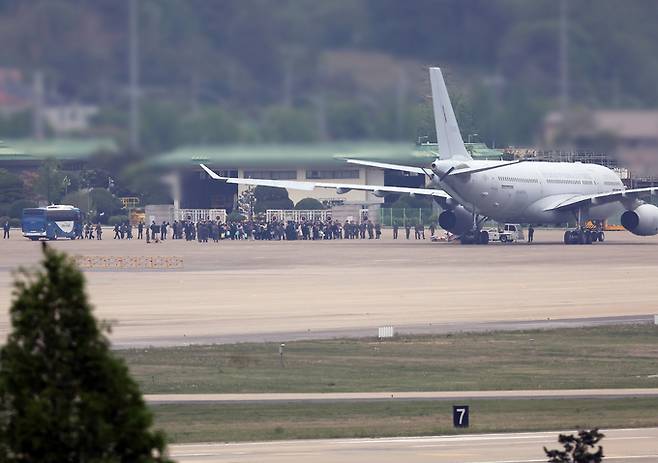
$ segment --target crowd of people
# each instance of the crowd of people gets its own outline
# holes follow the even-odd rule
[[[189,220],[176,220],[172,223],[165,221],[148,224],[141,220],[136,226],[127,221],[115,224],[112,229],[114,240],[145,239],[147,243],[164,241],[168,239],[204,242],[227,240],[289,240],[382,239],[382,226],[366,218],[360,223],[348,220],[343,222],[329,218],[325,220],[302,220],[297,221],[290,220],[286,221],[276,220],[268,221],[249,220],[225,223],[218,220],[203,220],[196,222]],[[421,224],[413,226],[408,224],[402,227],[394,223],[392,227],[392,239],[399,239],[401,227],[404,231],[404,238],[411,239],[412,231],[414,239],[425,239],[425,226]],[[78,239],[103,240],[103,226],[87,222],[81,228]],[[428,228],[432,237],[436,231],[433,225]]]
[[[136,225],[126,222],[115,224],[113,228],[113,239],[120,240],[145,239],[147,243],[164,241],[168,239],[204,242],[217,242],[221,240],[291,240],[382,239],[382,226],[366,218],[360,224],[347,220],[343,222],[330,219],[324,220],[315,220],[283,221],[275,219],[269,222],[249,220],[225,223],[218,220],[203,220],[196,222],[189,220],[176,220],[172,223],[165,221],[158,223],[154,221],[150,224],[141,221]],[[82,229],[81,239],[102,239],[103,229],[100,224],[85,223]],[[408,225],[403,227],[406,239],[410,239],[413,230],[415,239],[425,239],[425,227],[421,225],[414,226]],[[398,239],[400,226],[393,225],[393,239]],[[435,231],[430,227],[431,235]]]
[[[159,224],[153,222],[147,228],[142,222],[138,226],[138,230],[145,229],[147,241],[173,239],[203,242],[226,240],[322,240],[345,239],[380,239],[382,233],[381,224],[366,220],[359,224],[348,221],[342,222],[329,219],[324,221],[318,220],[283,221],[273,220],[269,222],[263,221],[245,221],[224,223],[217,220],[203,220],[195,223],[190,220],[185,221],[163,222]]]

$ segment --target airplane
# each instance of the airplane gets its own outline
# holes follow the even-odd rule
[[[233,178],[219,176],[205,165],[200,163],[201,168],[213,179],[235,184],[278,187],[311,191],[316,188],[330,188],[341,194],[353,190],[369,191],[379,198],[390,192],[432,197],[442,209],[439,219],[439,226],[460,238],[461,244],[488,244],[490,235],[482,228],[485,221],[490,219],[502,223],[552,224],[559,225],[575,220],[576,228],[564,232],[564,244],[587,244],[604,240],[603,230],[588,230],[585,223],[592,221],[599,223],[623,210],[621,225],[636,236],[658,235],[658,207],[641,199],[658,193],[658,187],[626,189],[620,178],[612,169],[596,164],[516,160],[508,161],[474,160],[465,147],[448,93],[441,68],[429,68],[436,132],[440,156],[427,168],[353,159],[346,159],[347,163],[426,175],[429,179],[427,188],[419,188],[318,182]]]

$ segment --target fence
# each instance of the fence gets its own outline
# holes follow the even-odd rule
[[[219,220],[220,222],[225,223],[227,214],[225,209],[178,209],[174,211],[174,218],[177,220],[191,220],[194,222],[198,222],[204,220]]]
[[[274,220],[281,221],[293,221],[297,222],[302,220],[325,221],[331,217],[331,210],[278,210],[268,209],[266,212],[266,219],[268,223]]]
[[[409,225],[413,226],[418,224],[429,225],[432,223],[436,223],[438,219],[434,212],[431,208],[380,208],[380,224],[384,226],[392,226],[395,224],[402,227]]]

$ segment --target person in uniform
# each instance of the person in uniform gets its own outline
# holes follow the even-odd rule
[[[528,234],[528,243],[532,243],[534,239],[534,228],[531,223],[530,227],[529,225]]]
[[[143,236],[144,224],[142,220],[141,219],[137,226],[138,230],[138,235],[137,239],[143,239]]]
[[[9,239],[10,235],[10,225],[8,221],[6,221],[3,225],[3,239]]]

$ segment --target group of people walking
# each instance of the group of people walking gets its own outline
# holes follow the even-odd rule
[[[224,223],[218,220],[203,220],[196,222],[189,220],[176,220],[172,223],[165,221],[158,223],[154,221],[150,224],[141,221],[135,226],[128,221],[115,224],[112,229],[114,240],[133,239],[136,229],[138,240],[155,241],[163,241],[168,239],[204,242],[225,240],[322,240],[345,239],[382,239],[382,226],[366,218],[360,224],[347,220],[343,222],[329,218],[325,220],[308,220],[303,218],[298,221],[281,221],[275,219],[269,222],[263,221],[245,221]],[[393,239],[398,239],[400,227],[404,229],[405,239],[410,239],[412,231],[415,239],[425,239],[425,225],[412,226],[408,224],[402,227],[394,223],[393,228]],[[101,225],[88,222],[83,225],[79,239],[91,239],[102,240],[103,230]],[[429,230],[432,237],[435,232],[435,225],[430,225]]]
[[[355,239],[381,239],[381,224],[366,220],[359,224],[348,221],[342,222],[329,219],[325,220],[309,220],[303,219],[299,221],[247,221],[224,223],[218,220],[202,220],[196,223],[190,220],[169,222],[163,222],[157,225],[154,220],[146,229],[146,238],[148,242],[153,240],[182,239],[189,241],[207,242],[211,241],[216,242],[220,240],[310,240]],[[139,235],[145,226],[141,221],[138,227]]]

